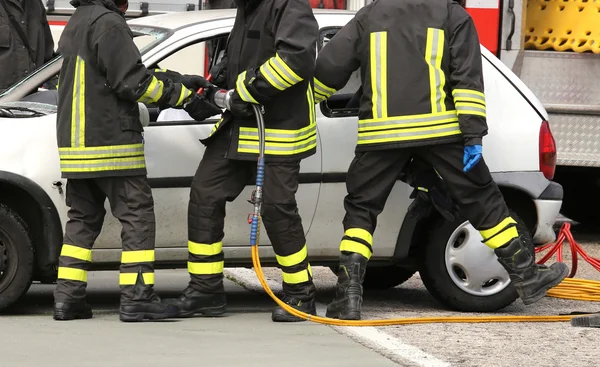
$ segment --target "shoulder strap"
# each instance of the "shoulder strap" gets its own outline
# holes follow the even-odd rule
[[[27,38],[22,29],[12,14],[7,10],[2,1],[0,1],[0,6],[4,7],[4,9],[8,16],[11,22],[13,27],[16,31],[21,39],[22,43],[24,44],[28,51],[31,61],[34,65],[36,68],[37,66],[35,63],[35,58],[32,50],[27,39]]]

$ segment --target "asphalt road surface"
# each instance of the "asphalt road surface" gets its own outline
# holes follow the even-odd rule
[[[600,329],[572,327],[569,323],[433,324],[380,327],[332,327],[310,323],[278,324],[270,321],[270,312],[274,304],[262,290],[251,269],[226,269],[229,310],[225,317],[182,319],[171,321],[125,324],[118,321],[119,290],[117,284],[118,272],[94,272],[89,275],[89,302],[94,306],[94,319],[65,322],[52,321],[52,285],[33,285],[23,302],[9,314],[0,317],[0,367],[42,366],[46,367],[95,366],[127,367],[166,366],[307,366],[463,366],[571,366],[600,366]],[[412,279],[393,289],[366,293],[363,308],[364,318],[380,319],[384,318],[471,315],[448,312],[431,297],[416,274]],[[547,297],[536,304],[526,307],[519,300],[497,314],[510,315],[554,315],[576,311],[600,312],[600,303],[565,300]],[[162,297],[174,297],[186,286],[188,278],[186,270],[157,270],[157,288]],[[318,288],[319,314],[324,316],[324,305],[332,299],[336,279],[328,268],[315,268],[314,273]],[[575,238],[591,256],[600,258],[600,233],[574,227]],[[600,280],[600,273],[581,260],[576,278]],[[277,269],[265,269],[271,288],[279,291],[281,278]],[[570,265],[570,253],[565,245],[565,261]]]

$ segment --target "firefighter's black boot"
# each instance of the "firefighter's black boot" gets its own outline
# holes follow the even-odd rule
[[[347,320],[361,320],[361,312],[363,288],[362,284],[365,276],[368,259],[361,254],[342,252],[338,270],[338,279],[335,298],[332,303],[328,304],[326,315],[329,318],[333,318]]]
[[[53,316],[54,320],[61,320],[59,321],[67,320],[84,319],[88,319],[92,318],[93,314],[91,307],[84,300],[76,302],[56,302],[54,305],[54,312]]]
[[[301,285],[289,285],[284,283],[284,294],[281,298],[282,301],[291,307],[305,313],[312,315],[316,315],[316,303],[315,299],[316,293],[316,288],[311,278],[309,281]],[[295,316],[289,313],[279,306],[277,306],[272,313],[272,321],[277,322],[295,322],[306,321],[303,319]],[[285,289],[294,290],[294,295],[287,294]]]
[[[536,302],[545,296],[548,290],[558,285],[569,274],[569,269],[567,265],[563,263],[554,263],[550,267],[536,264],[534,257],[526,247],[521,239],[515,238],[505,245],[494,250],[498,260],[507,271],[511,279],[511,282],[516,289],[525,306]]]
[[[155,291],[152,285],[148,285],[144,284],[141,269],[138,273],[137,280],[135,286],[125,286],[122,291],[120,309],[120,320],[124,322],[137,322],[145,320],[158,320],[177,317],[180,311],[175,305],[168,304],[162,301]]]
[[[196,290],[190,286],[188,286],[179,298],[165,299],[166,303],[174,305],[179,308],[180,312],[179,317],[190,317],[199,314],[206,316],[218,316],[224,314],[226,311],[226,296],[224,291],[217,293],[203,293]]]

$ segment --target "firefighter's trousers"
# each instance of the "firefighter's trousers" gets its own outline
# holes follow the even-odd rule
[[[58,280],[54,295],[56,302],[72,302],[82,300],[86,295],[87,273],[92,257],[92,247],[102,228],[106,212],[104,202],[108,199],[113,216],[119,220],[122,226],[122,251],[119,282],[122,292],[122,302],[135,301],[149,301],[138,295],[134,295],[133,289],[140,269],[146,289],[154,285],[155,236],[155,225],[154,204],[151,189],[145,176],[132,176],[83,179],[68,179],[66,187],[66,203],[69,208],[62,249],[59,257]]]
[[[461,216],[467,219],[481,234],[486,245],[493,249],[500,247],[519,236],[516,227],[516,222],[511,218],[502,194],[494,181],[483,158],[468,172],[463,172],[463,158],[464,146],[460,143],[446,144],[388,150],[371,151],[357,153],[350,166],[347,177],[347,195],[343,201],[346,212],[343,222],[345,232],[340,245],[340,251],[360,253],[368,259],[372,256],[373,235],[377,224],[377,217],[383,210],[387,199],[400,173],[412,157],[418,157],[434,167],[446,183],[452,197],[459,206]]]
[[[224,226],[226,203],[235,200],[247,185],[251,183],[256,171],[256,161],[233,160],[225,158],[229,143],[227,134],[222,134],[208,145],[192,182],[188,212],[188,247],[189,253],[188,270],[191,278],[189,286],[197,291],[205,293],[223,293],[223,278],[224,256],[223,250]],[[298,211],[295,195],[298,188],[300,161],[266,163],[263,189],[262,220],[282,272],[284,292],[301,300],[313,298],[314,291],[302,221]]]

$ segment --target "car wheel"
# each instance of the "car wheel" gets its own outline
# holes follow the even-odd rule
[[[28,233],[25,223],[18,214],[4,205],[0,204],[0,311],[19,300],[28,290],[32,282],[32,278],[34,262],[34,256],[32,242]]]
[[[452,222],[439,220],[434,223],[427,241],[427,246],[421,254],[420,274],[424,284],[433,297],[445,306],[453,310],[471,312],[493,312],[508,306],[518,298],[516,291],[510,284],[510,279],[507,272],[497,260],[495,253],[481,242],[482,238],[478,231],[467,221],[459,219]],[[511,216],[518,222],[517,229],[524,239],[530,236],[522,220],[512,211]],[[533,254],[533,241],[525,241],[532,254]]]
[[[385,267],[368,267],[364,278],[363,286],[365,289],[376,290],[382,290],[395,287],[409,280],[416,272],[416,270],[411,270],[395,266],[387,266]]]

